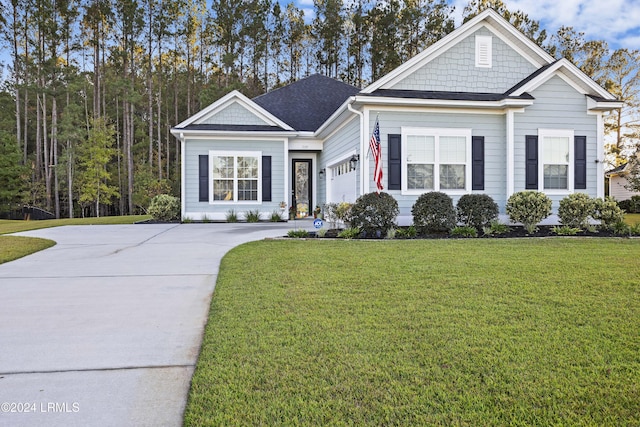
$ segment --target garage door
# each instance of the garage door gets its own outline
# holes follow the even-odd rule
[[[353,203],[356,199],[356,184],[357,170],[351,170],[349,160],[330,168],[331,174],[331,179],[329,197],[329,201],[334,203],[345,202]]]

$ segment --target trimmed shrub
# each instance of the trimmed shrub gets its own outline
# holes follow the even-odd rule
[[[162,221],[169,221],[178,220],[180,216],[180,200],[176,197],[165,194],[160,194],[153,198],[149,207],[148,212],[155,220]]]
[[[429,192],[419,196],[412,208],[413,222],[418,233],[425,234],[443,232],[448,232],[456,226],[456,214],[451,197],[444,193],[440,192]]]
[[[383,192],[379,194],[372,192],[361,196],[356,200],[355,204],[351,207],[349,217],[351,223],[351,227],[360,229],[367,236],[377,236],[379,233],[383,238],[390,228],[394,228],[396,224],[396,219],[399,213],[399,209],[397,201],[390,195]]]
[[[602,227],[606,229],[611,229],[615,223],[623,222],[624,217],[624,213],[614,198],[608,196],[604,199],[595,199],[595,205],[593,218],[600,221]]]
[[[640,195],[633,195],[629,200],[629,208],[628,212],[631,213],[640,213]]]
[[[534,233],[537,229],[537,224],[547,217],[551,214],[552,202],[545,194],[537,191],[522,191],[515,193],[509,197],[506,207],[506,211],[512,222],[521,222],[529,234]]]
[[[577,228],[581,230],[585,229],[589,224],[589,218],[595,215],[596,201],[583,193],[573,193],[562,199],[559,204],[558,214],[561,224],[569,227],[570,228]]]
[[[478,231],[490,225],[490,223],[498,218],[499,209],[497,204],[489,195],[483,194],[464,194],[459,200],[456,207],[458,221],[467,226],[473,227]]]

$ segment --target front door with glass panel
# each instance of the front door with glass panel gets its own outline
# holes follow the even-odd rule
[[[303,218],[309,216],[313,209],[312,202],[312,159],[293,159],[292,164],[292,205],[295,210],[295,214],[296,218]]]

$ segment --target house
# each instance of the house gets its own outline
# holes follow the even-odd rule
[[[606,172],[605,176],[609,178],[609,195],[613,197],[618,201],[630,200],[632,196],[640,195],[640,193],[629,190],[625,187],[629,184],[627,177],[630,172],[631,166],[628,162],[613,169]]]
[[[353,201],[359,196],[375,190],[373,157],[368,154],[369,140],[377,119],[379,123],[383,169],[383,186],[400,204],[399,224],[411,223],[411,207],[420,194],[434,190],[447,193],[456,201],[462,194],[483,193],[492,196],[504,214],[507,198],[515,192],[528,189],[543,191],[554,201],[554,210],[562,198],[574,192],[584,192],[592,196],[604,197],[604,113],[623,104],[565,59],[556,60],[492,10],[486,10],[390,73],[361,90],[317,74],[250,100],[235,90],[173,128],[172,132],[182,143],[182,217],[193,219],[224,219],[228,211],[243,212],[259,210],[264,217],[292,206],[298,216],[308,216],[315,206],[330,202]]]

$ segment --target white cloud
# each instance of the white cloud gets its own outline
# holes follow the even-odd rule
[[[640,1],[617,0],[503,0],[510,11],[520,10],[528,14],[530,18],[540,21],[542,26],[549,35],[553,34],[562,26],[572,26],[576,31],[585,33],[585,40],[605,40],[611,48],[619,48],[640,49]],[[455,6],[456,25],[460,25],[463,8],[468,4],[468,0],[449,0],[450,4]]]

